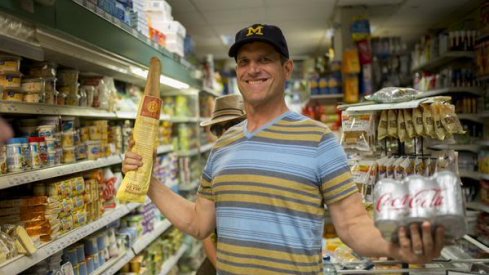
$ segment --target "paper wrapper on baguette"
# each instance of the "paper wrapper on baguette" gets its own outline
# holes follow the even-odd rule
[[[159,58],[152,57],[151,63],[147,79],[144,95],[139,104],[138,111],[133,132],[133,137],[135,144],[132,151],[138,154],[142,157],[143,166],[135,170],[127,172],[117,193],[116,198],[122,202],[136,202],[141,203],[145,202],[147,192],[149,188],[153,165],[153,153],[155,149],[155,143],[158,133],[159,122],[161,106],[162,101],[159,96],[160,75],[161,69]]]

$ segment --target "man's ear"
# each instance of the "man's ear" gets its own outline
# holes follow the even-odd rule
[[[289,80],[291,78],[294,67],[294,62],[290,59],[285,62],[284,67],[286,74],[286,79]]]

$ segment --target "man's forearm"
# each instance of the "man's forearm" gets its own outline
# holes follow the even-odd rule
[[[199,239],[205,238],[207,234],[199,229],[195,206],[196,204],[182,197],[174,192],[169,188],[152,177],[148,195],[152,201],[170,222],[178,229]]]
[[[363,256],[372,257],[387,257],[389,252],[389,243],[381,236],[380,232],[374,225],[372,220],[366,215],[352,220],[352,223],[348,225],[347,234],[340,234],[344,236],[343,241],[353,249],[354,251]]]

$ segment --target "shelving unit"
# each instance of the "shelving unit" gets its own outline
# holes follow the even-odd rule
[[[323,95],[312,95],[310,96],[310,100],[317,100],[334,99],[342,99],[344,95],[342,94],[325,94]]]
[[[448,51],[441,55],[441,56],[434,58],[426,63],[413,68],[412,71],[413,73],[417,71],[428,70],[432,70],[447,64],[457,59],[466,58],[473,58],[475,57],[475,53],[471,51]]]
[[[0,18],[6,16],[31,28],[32,37],[27,37],[14,33],[9,33],[4,29],[0,30],[0,51],[14,54],[39,61],[50,61],[62,66],[75,68],[80,71],[109,77],[141,86],[145,85],[147,69],[151,57],[156,56],[161,60],[163,69],[160,88],[162,94],[169,91],[178,94],[184,94],[187,87],[201,87],[201,81],[193,77],[195,68],[187,61],[161,47],[122,22],[86,0],[72,0],[56,1],[54,5],[33,14],[27,13],[12,1],[0,1]],[[34,255],[28,256],[21,255],[0,264],[0,274],[15,274],[19,273],[126,215],[141,204],[134,203],[119,206],[115,209],[107,212],[99,219],[69,232],[55,240],[42,245]],[[116,120],[135,119],[137,115],[136,111],[118,111],[112,112],[94,108],[1,101],[0,106],[0,114],[13,116],[24,115],[36,116],[40,115],[67,116]],[[93,161],[89,160],[19,173],[10,173],[0,177],[0,189],[115,165],[121,165],[124,155],[114,155]],[[118,257],[107,262],[97,270],[94,274],[114,274],[150,243],[172,226],[170,222],[166,220],[157,224],[154,231],[141,237],[132,247]],[[200,117],[171,117],[162,113],[159,120],[177,123],[195,123],[200,121]],[[165,154],[173,151],[172,144],[157,147],[157,154]],[[166,265],[170,268],[182,254],[171,258],[174,262]],[[199,154],[200,147],[188,153],[195,155]],[[173,81],[172,85],[168,84],[168,77]]]
[[[181,191],[189,191],[197,189],[199,185],[199,180],[196,180],[190,183],[184,184],[182,184],[179,187],[180,192]]]
[[[27,183],[58,177],[95,169],[114,165],[123,163],[120,155],[114,155],[106,158],[100,158],[96,160],[87,160],[69,164],[65,164],[57,166],[41,169],[24,172],[12,173],[0,176],[0,189],[7,188]]]
[[[479,201],[472,201],[467,203],[467,208],[468,208],[481,211],[488,213],[489,213],[489,206]]]
[[[103,265],[96,269],[93,274],[96,275],[104,274],[105,275],[110,275],[114,274],[118,271],[126,264],[130,262],[135,256],[134,252],[130,249],[127,250],[127,251],[123,253],[119,256],[108,261]]]
[[[481,96],[482,92],[481,88],[477,87],[452,87],[448,88],[444,88],[435,90],[423,91],[418,97],[418,98],[422,98],[436,96],[442,95],[463,94],[469,94],[477,96]]]
[[[477,144],[439,144],[435,145],[429,146],[429,149],[442,150],[450,150],[463,151],[467,151],[475,153],[478,153],[480,149],[480,146]]]
[[[43,244],[33,255],[29,256],[21,255],[0,264],[0,274],[17,274],[65,248],[104,227],[112,222],[117,220],[129,213],[131,210],[125,205],[120,205],[113,210],[106,212],[102,217],[95,221],[71,231],[62,236],[54,241]]]
[[[157,152],[155,152],[159,155],[168,153],[173,151],[173,145],[162,145],[157,148]]]
[[[188,248],[189,247],[185,244],[182,244],[178,251],[166,261],[164,263],[161,268],[160,275],[164,275],[168,274],[173,267],[178,261],[182,256]]]
[[[154,225],[154,227],[153,231],[140,237],[132,246],[132,249],[135,254],[139,254],[142,251],[151,243],[172,226],[170,222],[168,220],[164,220]]]
[[[208,143],[210,144],[206,144],[200,147],[200,153],[204,153],[210,151],[215,144],[216,143]]]

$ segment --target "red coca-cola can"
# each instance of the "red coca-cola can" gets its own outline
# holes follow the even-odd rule
[[[465,235],[467,231],[467,225],[465,217],[465,205],[462,193],[461,182],[457,175],[450,171],[443,171],[435,174],[433,177],[441,190],[441,195],[443,198],[443,203],[438,207],[435,219],[436,225],[441,225],[445,227],[445,231],[446,239],[449,240],[459,239]]]
[[[397,231],[399,227],[403,225],[403,221],[408,212],[406,207],[406,203],[408,198],[408,191],[404,183],[390,179],[383,179],[376,183],[374,191],[374,199],[375,205],[374,214],[375,224],[382,234],[385,239],[395,241],[397,240]]]
[[[433,179],[423,177],[418,175],[413,175],[405,178],[405,183],[407,186],[409,194],[409,198],[407,202],[407,206],[409,211],[406,220],[407,224],[417,223],[421,223],[425,221],[432,221],[437,212],[437,208],[439,208],[443,202],[443,198],[441,196],[441,190]]]

